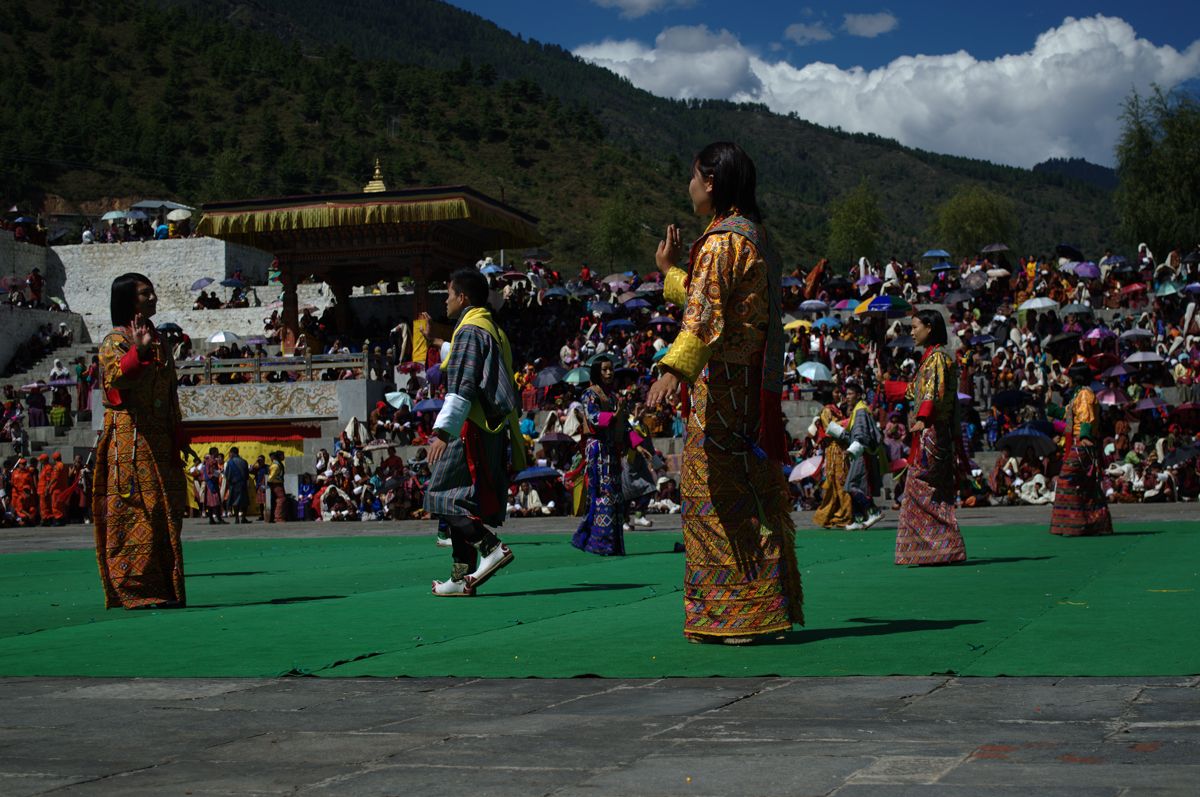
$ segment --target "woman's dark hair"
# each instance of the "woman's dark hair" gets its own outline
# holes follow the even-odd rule
[[[931,329],[931,333],[926,345],[946,345],[948,341],[948,336],[944,318],[940,311],[929,309],[917,311],[916,317],[920,319],[922,323]]]
[[[457,292],[465,295],[470,305],[474,307],[489,308],[489,288],[486,278],[478,271],[471,269],[460,269],[451,275],[449,282]]]
[[[693,160],[693,167],[701,176],[712,180],[712,195],[713,209],[718,216],[735,209],[752,221],[758,223],[762,221],[762,213],[756,200],[756,169],[752,160],[737,144],[730,142],[714,142],[700,151]]]
[[[601,371],[603,364],[607,363],[612,364],[612,361],[606,357],[598,357],[589,367],[589,380],[592,385],[597,385],[601,384]]]
[[[151,281],[142,274],[130,272],[117,277],[113,282],[111,287],[110,306],[111,323],[114,327],[125,326],[131,323],[136,312],[138,287],[142,284],[153,285]]]

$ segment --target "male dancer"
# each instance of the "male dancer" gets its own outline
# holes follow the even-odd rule
[[[513,380],[511,349],[506,336],[495,323],[488,308],[489,287],[485,278],[476,270],[460,270],[451,276],[446,299],[447,316],[459,319],[442,366],[447,392],[443,406],[435,422],[428,458],[433,470],[424,501],[425,509],[449,526],[453,560],[450,580],[433,582],[433,594],[442,597],[469,597],[498,570],[511,562],[514,555],[486,525],[501,526],[506,515],[509,458],[517,471],[524,466],[525,452],[518,420],[519,398]]]
[[[848,443],[846,452],[849,460],[846,482],[846,489],[851,498],[854,517],[853,522],[847,525],[847,530],[856,530],[870,528],[882,518],[882,514],[875,504],[874,496],[878,494],[881,483],[882,435],[872,412],[863,399],[861,387],[857,383],[847,382],[844,389],[847,405],[850,410],[850,420],[845,432]]]

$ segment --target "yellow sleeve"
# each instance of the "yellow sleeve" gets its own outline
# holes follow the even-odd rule
[[[665,275],[663,296],[665,301],[681,306],[687,304],[687,272],[682,269],[673,267]]]
[[[131,359],[126,359],[131,349],[130,343],[124,335],[114,332],[106,336],[99,347],[98,358],[101,366],[102,386],[105,390],[126,388],[133,384],[131,377],[122,362],[131,363]]]
[[[726,313],[725,304],[731,290],[735,265],[745,239],[732,233],[716,233],[706,238],[692,265],[681,329],[667,355],[661,360],[663,366],[677,373],[688,382],[695,381],[711,356],[712,346],[723,333]]]

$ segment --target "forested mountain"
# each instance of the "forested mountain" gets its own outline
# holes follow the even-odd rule
[[[1105,190],[1115,190],[1118,184],[1117,172],[1111,168],[1092,163],[1082,158],[1053,158],[1033,166],[1033,171],[1044,174],[1058,174],[1068,178],[1090,184]]]
[[[669,221],[687,220],[686,166],[694,152],[710,140],[729,138],[741,142],[760,165],[760,195],[778,244],[789,261],[810,262],[825,250],[828,203],[865,179],[877,194],[883,217],[880,255],[910,256],[931,245],[932,209],[967,183],[979,183],[1014,200],[1021,227],[1013,248],[1041,252],[1066,239],[1092,250],[1110,244],[1116,225],[1108,192],[1064,177],[908,149],[881,137],[845,134],[755,106],[716,101],[682,102],[657,98],[555,46],[523,40],[474,15],[435,0],[257,0],[114,0],[102,5],[71,0],[10,0],[0,38],[0,91],[14,107],[0,117],[0,175],[5,202],[36,200],[38,192],[52,192],[76,201],[108,196],[163,195],[191,203],[247,196],[358,189],[370,175],[373,157],[380,156],[390,186],[466,183],[539,216],[547,244],[566,265],[588,258],[600,216],[624,218],[649,255],[657,231]]]

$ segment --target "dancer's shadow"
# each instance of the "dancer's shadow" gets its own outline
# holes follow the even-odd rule
[[[762,644],[805,644],[830,639],[887,635],[901,633],[948,630],[963,625],[978,624],[985,621],[978,619],[929,620],[917,619],[903,619],[897,620],[873,618],[848,618],[847,622],[865,624],[856,627],[813,629],[798,630],[785,633],[782,639],[764,640]]]
[[[347,597],[343,595],[327,595],[325,596],[297,596],[260,601],[238,602],[223,604],[189,605],[188,608],[199,609],[214,609],[272,605],[285,605],[328,600],[343,599]]]
[[[1115,531],[1112,536],[1147,536],[1158,535],[1164,532],[1159,531],[1149,531],[1144,530],[1140,531]],[[1111,535],[1095,535],[1102,537]]]
[[[231,571],[229,572],[193,573],[188,573],[187,578],[206,577],[219,577],[242,576],[268,575],[270,571]]]
[[[1013,563],[1017,562],[1050,560],[1056,558],[1055,556],[1004,557],[985,557],[975,558],[968,556],[967,560],[956,564],[960,566],[966,566]]]
[[[578,584],[568,587],[559,587],[536,590],[529,590],[501,593],[488,592],[482,593],[479,597],[513,597],[539,595],[555,595],[582,592],[635,589],[651,587],[647,584],[619,583],[610,584]]]

